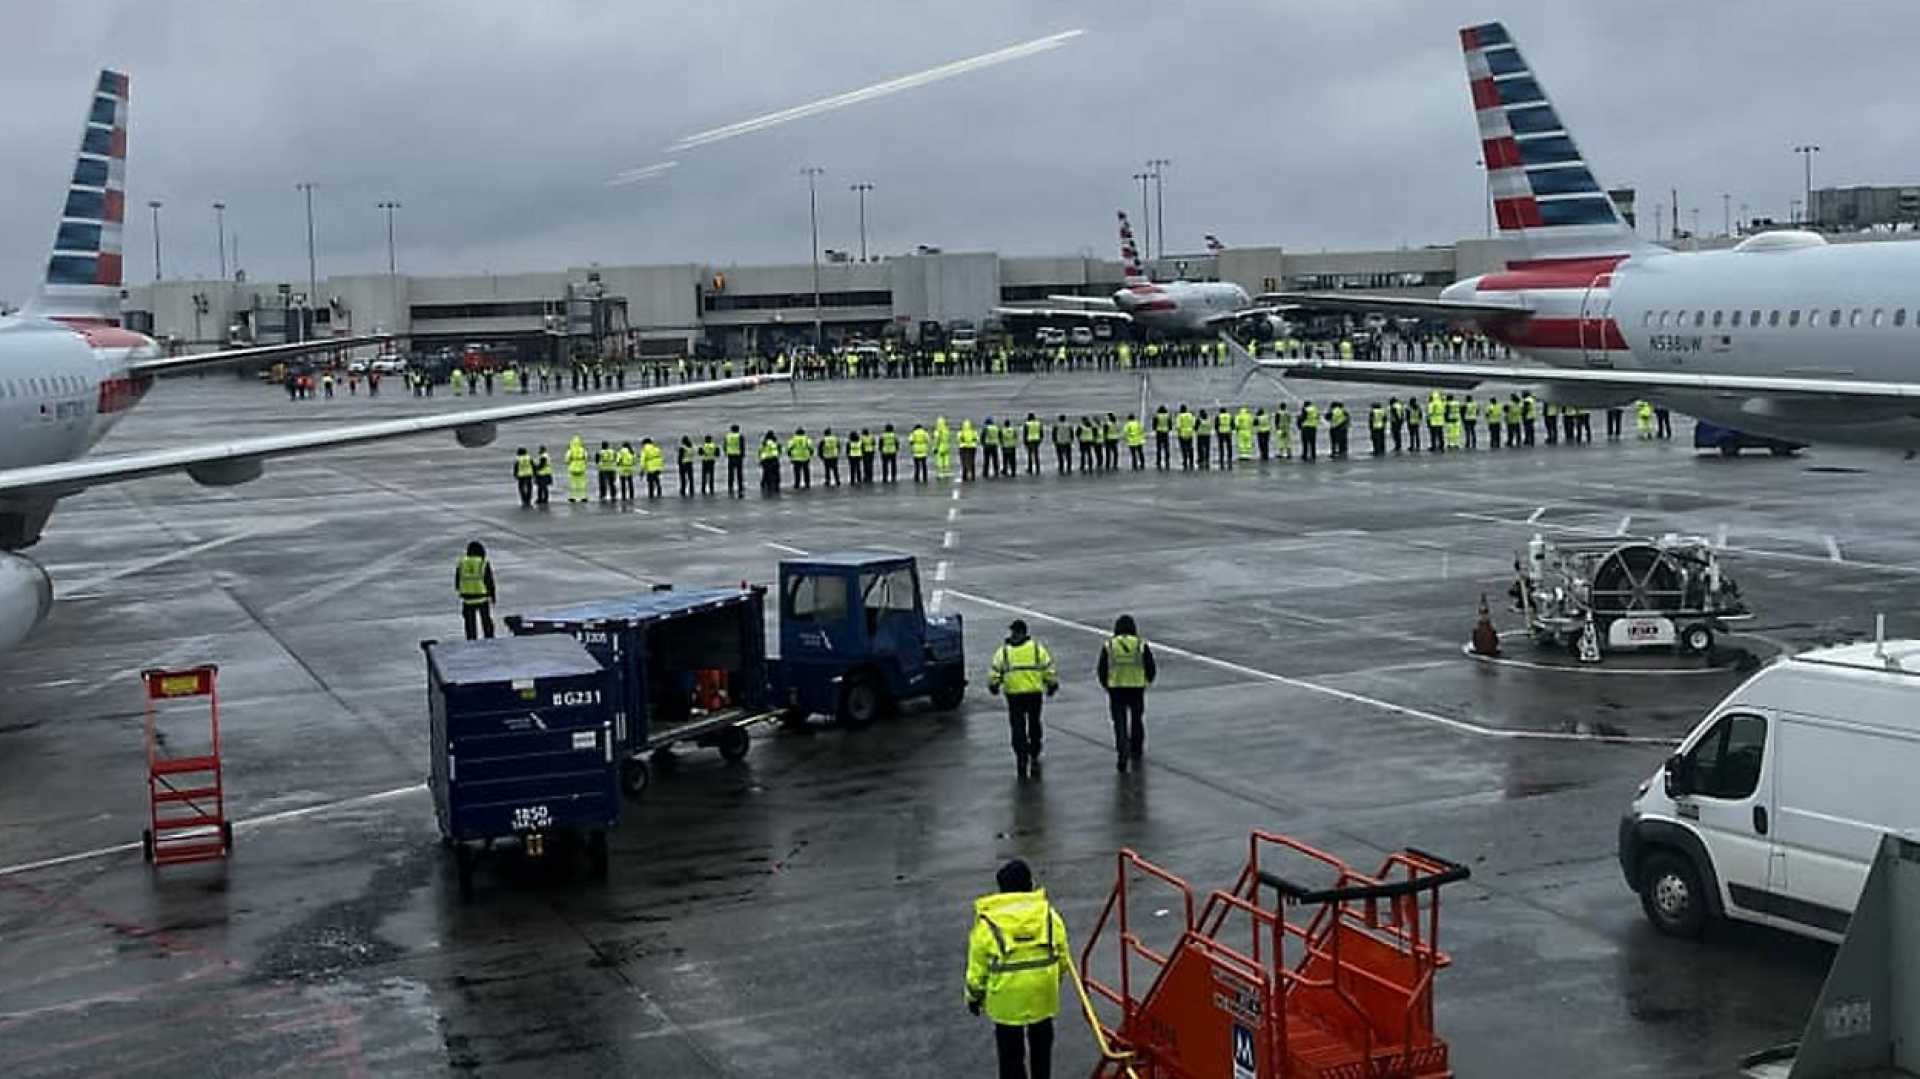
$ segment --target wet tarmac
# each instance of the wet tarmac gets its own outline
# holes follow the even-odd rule
[[[1131,409],[1140,391],[1131,376],[836,384],[508,430],[490,451],[429,438],[280,462],[252,486],[212,491],[175,477],[96,491],[64,503],[36,554],[56,577],[56,612],[29,645],[0,662],[10,694],[0,718],[0,1072],[25,1075],[429,1073],[715,1076],[990,1074],[991,1033],[964,1011],[961,984],[970,902],[1009,855],[1029,858],[1077,933],[1091,925],[1125,845],[1209,888],[1228,885],[1252,828],[1286,832],[1368,867],[1407,844],[1467,862],[1474,877],[1445,893],[1438,1022],[1462,1076],[1727,1076],[1741,1054],[1797,1035],[1832,950],[1767,929],[1719,928],[1698,944],[1662,939],[1644,921],[1614,862],[1615,822],[1638,784],[1739,672],[1641,678],[1478,664],[1461,654],[1480,594],[1503,595],[1513,551],[1531,533],[1695,532],[1718,537],[1759,619],[1743,631],[1768,648],[1798,648],[1871,632],[1875,611],[1899,615],[1920,601],[1920,541],[1911,467],[1893,458],[1824,448],[1797,460],[1699,456],[1683,441],[1244,467],[1225,472],[1056,477],[790,494],[522,511],[508,479],[513,445],[683,434],[947,416]],[[1045,778],[1017,781],[1000,704],[976,687],[951,717],[913,710],[868,731],[761,732],[743,764],[689,750],[624,817],[605,884],[561,863],[498,862],[463,905],[421,784],[427,765],[421,638],[459,635],[450,566],[468,538],[489,544],[504,612],[648,588],[771,579],[781,552],[882,545],[915,553],[943,609],[962,612],[976,679],[1009,618],[1025,617],[1058,658],[1067,686],[1049,705]],[[237,851],[229,863],[150,871],[136,849],[146,815],[139,668],[217,661]],[[113,437],[109,451],[459,405],[386,396],[300,403],[250,383],[214,378],[166,383]],[[1116,776],[1104,700],[1091,675],[1102,629],[1126,609],[1161,651],[1146,768]],[[1184,372],[1154,377],[1156,398],[1208,406],[1229,387]],[[1094,1056],[1083,1024],[1064,1021],[1058,1074],[1085,1074]]]

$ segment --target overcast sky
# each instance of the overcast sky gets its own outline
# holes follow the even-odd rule
[[[6,0],[0,40],[0,299],[24,300],[39,281],[96,69],[113,65],[132,77],[127,279],[153,276],[148,200],[160,198],[166,275],[212,275],[216,263],[212,201],[226,201],[242,264],[257,281],[305,277],[305,231],[296,181],[315,181],[320,274],[384,270],[386,237],[376,201],[398,198],[400,268],[417,272],[502,272],[630,262],[805,260],[808,243],[804,164],[819,164],[822,246],[858,246],[853,181],[870,181],[869,247],[898,252],[920,242],[1009,253],[1113,252],[1112,211],[1140,204],[1132,176],[1150,156],[1172,159],[1165,186],[1168,250],[1198,250],[1207,231],[1232,244],[1344,249],[1447,242],[1483,230],[1483,178],[1455,30],[1469,23],[1504,18],[1605,185],[1639,187],[1643,215],[1674,186],[1708,232],[1721,228],[1721,194],[1781,218],[1802,185],[1795,143],[1819,142],[1815,185],[1919,181],[1912,45],[1920,39],[1920,2],[1859,0],[1823,7],[1800,0],[1529,0],[1504,6],[1461,0],[889,0],[537,1],[308,0],[304,3]],[[1053,51],[740,138],[669,154],[676,138],[1077,26],[1088,33]],[[680,165],[655,179],[610,188],[615,173],[674,158]]]

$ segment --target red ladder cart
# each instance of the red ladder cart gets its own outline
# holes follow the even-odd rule
[[[209,664],[179,669],[148,669],[141,672],[145,690],[145,731],[150,801],[150,826],[143,832],[142,847],[144,859],[155,866],[224,858],[230,853],[233,841],[232,826],[225,813],[216,679],[218,667]],[[159,726],[164,708],[170,719],[201,697],[206,704],[210,736],[204,754],[165,756]]]
[[[1079,958],[1084,990],[1104,1008],[1088,1007],[1104,1051],[1094,1079],[1445,1079],[1452,1075],[1447,1045],[1434,1032],[1432,988],[1436,972],[1450,961],[1438,948],[1439,887],[1469,877],[1468,868],[1413,849],[1390,855],[1377,873],[1366,875],[1330,855],[1283,836],[1255,831],[1240,875],[1231,890],[1213,892],[1199,908],[1187,882],[1125,849],[1119,853],[1115,886]],[[1134,918],[1130,902],[1143,886],[1171,912],[1167,899],[1178,899],[1185,921],[1172,926]],[[1179,935],[1164,954],[1145,943],[1144,934]],[[1104,937],[1110,949],[1097,972],[1095,962]],[[1118,1009],[1117,1023],[1101,1017]]]

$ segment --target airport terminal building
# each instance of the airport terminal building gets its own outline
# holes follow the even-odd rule
[[[709,350],[768,353],[812,338],[817,313],[825,341],[896,336],[915,342],[930,324],[987,324],[996,305],[1040,302],[1055,294],[1106,295],[1121,286],[1122,272],[1118,260],[1071,256],[1018,256],[923,249],[912,254],[820,263],[816,310],[813,267],[807,263],[776,265],[596,265],[541,272],[444,276],[353,274],[324,277],[310,300],[305,281],[167,280],[131,287],[127,303],[129,324],[192,350],[238,340],[265,344],[309,336],[396,331],[426,349],[480,342],[520,345],[529,355],[562,354],[550,351],[586,339],[617,342],[639,355],[670,356]],[[1296,253],[1273,245],[1161,258],[1151,263],[1155,280],[1226,280],[1255,293],[1284,289],[1351,289],[1410,296],[1431,296],[1457,279],[1499,268],[1499,242],[1467,239],[1453,245],[1382,251]]]

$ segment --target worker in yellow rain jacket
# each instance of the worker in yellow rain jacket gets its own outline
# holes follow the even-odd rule
[[[978,1016],[983,1010],[993,1023],[1000,1076],[1050,1076],[1055,1017],[1059,1012],[1060,980],[1070,964],[1067,930],[1063,919],[1048,901],[1044,889],[1036,888],[1028,864],[1017,858],[1004,865],[996,875],[997,892],[977,898],[969,940],[965,998],[970,1012]]]
[[[951,430],[944,416],[937,416],[933,433],[935,453],[935,475],[937,479],[944,480],[951,478],[953,469]]]
[[[664,454],[660,447],[649,438],[643,440],[638,457],[640,469],[644,475],[647,491],[647,497],[652,500],[662,497],[661,476],[664,466]]]
[[[1251,410],[1243,404],[1235,414],[1233,420],[1237,453],[1239,461],[1250,461],[1254,459],[1254,418]]]
[[[577,434],[571,440],[566,451],[565,460],[568,479],[568,500],[571,504],[588,502],[589,490],[587,460],[587,451],[581,438]]]

